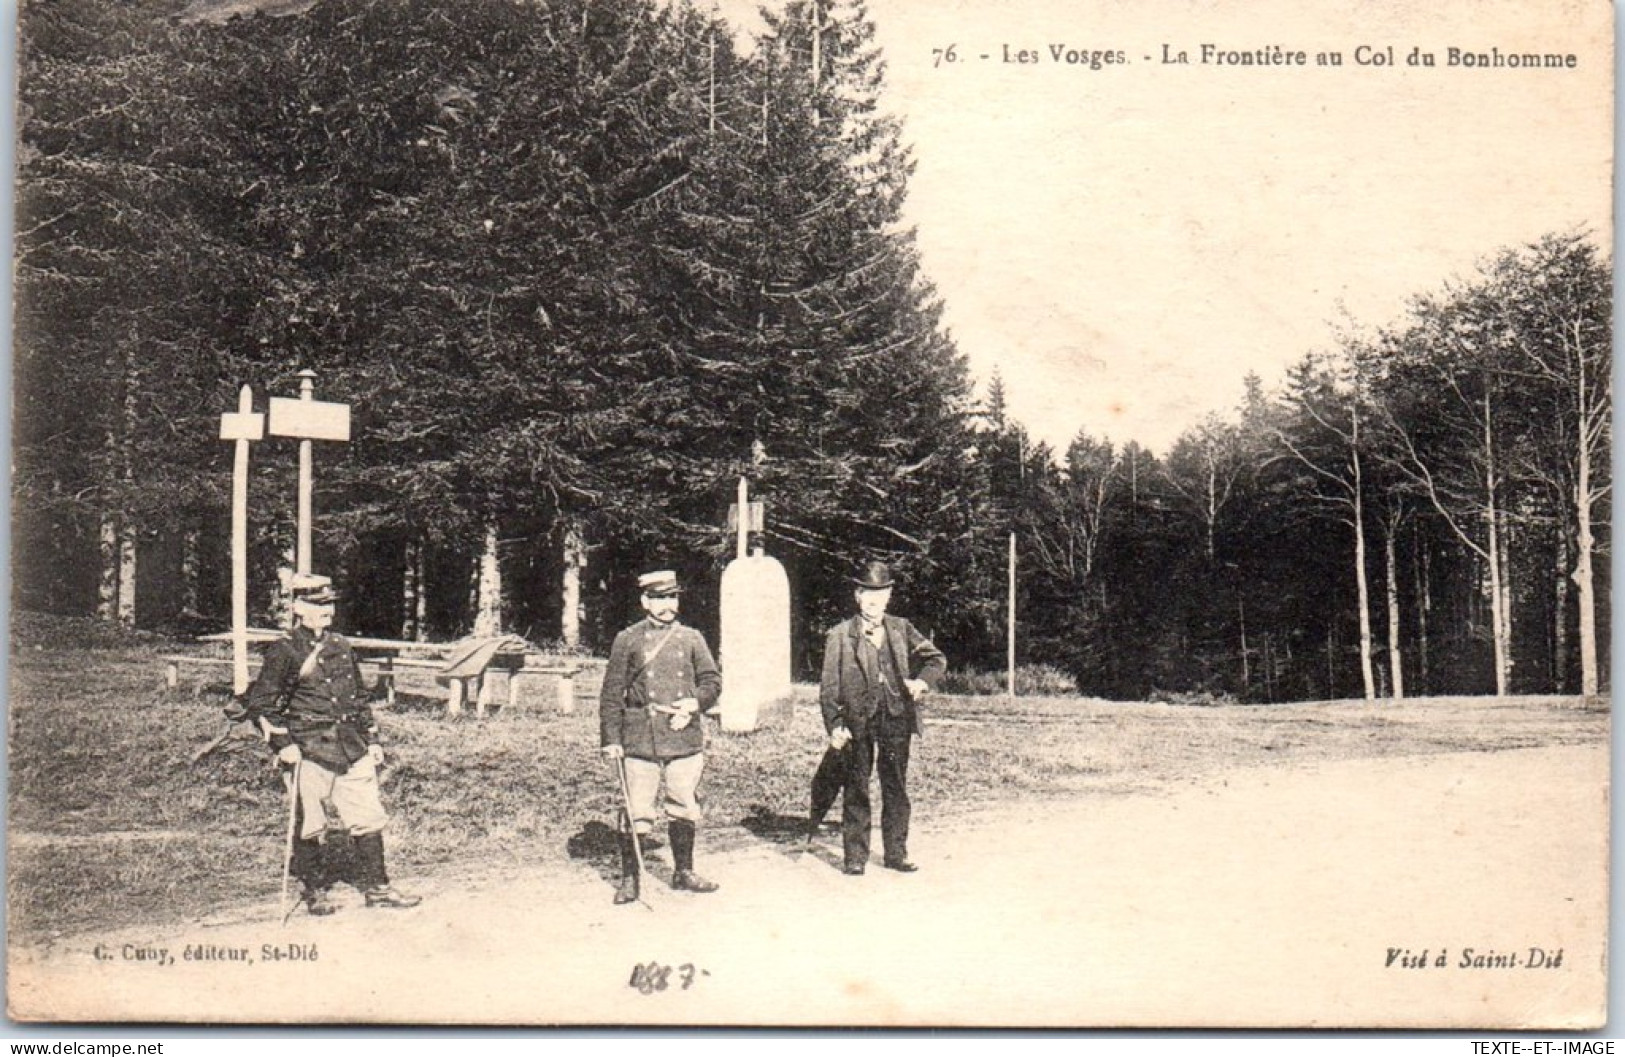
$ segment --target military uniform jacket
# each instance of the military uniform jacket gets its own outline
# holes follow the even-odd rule
[[[855,732],[865,729],[886,700],[879,664],[884,662],[875,651],[860,649],[864,637],[862,616],[855,616],[831,628],[826,637],[820,691],[820,703],[827,732],[843,725]],[[889,651],[896,672],[906,679],[921,679],[934,688],[946,671],[946,657],[932,642],[904,618],[886,615],[882,621],[885,633],[884,649]],[[920,715],[904,685],[894,689],[904,703],[913,733],[921,733]]]
[[[269,728],[271,745],[278,750],[290,744],[298,744],[304,757],[342,775],[378,741],[378,729],[367,700],[353,649],[344,637],[328,632],[320,645],[320,653],[312,663],[306,664],[317,644],[314,634],[302,625],[267,649],[258,678],[248,691],[247,700],[251,722],[263,717]]]
[[[650,706],[671,704],[686,697],[697,698],[702,713],[713,711],[720,694],[721,675],[701,633],[680,623],[661,625],[647,618],[619,633],[613,642],[600,697],[601,745],[621,744],[627,756],[651,760],[670,760],[700,752],[704,749],[703,721],[697,715],[681,730],[671,730],[669,714],[651,711]]]

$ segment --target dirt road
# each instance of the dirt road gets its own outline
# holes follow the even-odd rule
[[[700,861],[723,891],[702,897],[650,885],[648,907],[612,907],[607,883],[579,864],[471,887],[415,886],[430,898],[411,912],[366,911],[354,901],[325,921],[299,915],[279,929],[269,904],[178,933],[121,932],[11,953],[9,995],[14,1018],[410,1023],[893,1025],[1586,1027],[1602,1020],[1606,987],[1608,747],[1602,745],[1368,760],[1234,772],[1156,795],[1099,798],[1047,810],[1008,805],[949,828],[931,825],[931,804],[922,804],[912,850],[922,872],[906,876],[875,868],[860,879],[840,874],[834,837],[810,855],[766,844]]]

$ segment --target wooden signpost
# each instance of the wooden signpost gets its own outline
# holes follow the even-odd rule
[[[221,414],[220,439],[235,442],[232,507],[232,599],[233,691],[240,696],[249,686],[248,657],[248,590],[247,500],[250,444],[262,440],[267,434],[267,416],[254,412],[251,386],[243,385],[240,391],[237,411]],[[297,571],[310,572],[311,561],[312,440],[348,441],[350,434],[349,405],[314,401],[313,394],[314,370],[300,371],[301,395],[299,399],[271,398],[269,432],[273,435],[300,438]]]
[[[252,390],[245,384],[239,392],[238,411],[221,415],[220,439],[235,441],[232,512],[232,610],[233,688],[236,695],[245,693],[249,684],[247,646],[247,492],[250,444],[264,438],[265,416],[252,412]]]

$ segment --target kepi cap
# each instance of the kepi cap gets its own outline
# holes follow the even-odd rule
[[[333,587],[331,577],[309,573],[297,573],[290,579],[289,586],[292,601],[318,605],[335,604],[339,598]]]
[[[656,598],[675,597],[681,594],[681,588],[674,570],[658,570],[639,575],[638,583],[643,595]]]

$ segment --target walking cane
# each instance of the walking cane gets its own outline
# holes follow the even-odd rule
[[[641,846],[634,819],[630,797],[624,757],[616,759],[617,775],[622,798],[623,809],[634,850],[634,867],[638,881],[638,902],[644,905],[649,911],[653,909],[643,897],[645,883]]]
[[[288,793],[288,815],[279,910],[281,923],[284,927],[297,903],[290,906],[288,902],[288,895],[295,836],[296,817],[299,798],[299,781],[302,764],[301,759],[296,761],[291,773],[283,771]]]

